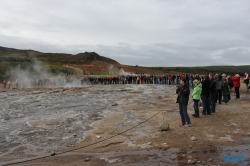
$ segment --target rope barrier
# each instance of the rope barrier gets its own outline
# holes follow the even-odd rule
[[[102,140],[97,142],[95,142],[91,144],[76,148],[62,152],[57,153],[53,153],[49,155],[47,155],[40,157],[35,158],[22,161],[10,163],[8,163],[1,166],[7,166],[19,164],[26,163],[28,162],[37,160],[51,157],[52,156],[56,156],[70,152],[81,149],[95,145],[100,143],[106,141],[123,134],[139,126],[144,123],[145,123],[157,115],[161,112],[163,111],[160,111],[158,112],[149,118],[130,128],[122,132],[115,135]]]

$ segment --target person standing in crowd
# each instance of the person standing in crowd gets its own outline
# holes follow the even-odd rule
[[[7,83],[4,79],[3,83],[3,87],[6,88]]]
[[[240,75],[238,74],[236,74],[232,79],[233,82],[236,95],[236,99],[240,98],[239,87],[240,89]]]
[[[17,90],[18,88],[18,78],[16,78],[15,83]]]
[[[212,73],[209,74],[210,88],[210,95],[211,109],[210,109],[212,113],[214,113],[216,108],[216,103],[215,105],[216,100],[217,88],[216,84],[216,80],[214,78]]]
[[[201,97],[203,106],[203,110],[202,114],[205,115],[211,115],[211,109],[210,107],[211,101],[209,100],[214,98],[212,96],[211,98],[211,93],[215,91],[211,91],[211,81],[209,80],[209,76],[206,75],[204,78],[204,79],[201,84],[202,84],[202,86]],[[215,99],[214,100],[215,102]]]
[[[222,94],[223,84],[222,77],[223,76],[219,75],[216,81],[217,94],[216,95],[216,104],[219,99],[219,104],[221,104],[222,98]]]
[[[187,80],[185,79],[181,79],[180,83],[180,87],[177,86],[176,92],[178,95],[177,103],[179,103],[179,110],[181,118],[182,123],[179,126],[191,127],[192,125],[187,111],[187,107],[189,99],[190,91],[188,83],[187,85]]]
[[[228,75],[227,78],[227,82],[229,86],[230,90],[229,88],[230,92],[231,92],[231,91],[234,86],[231,76],[232,75]]]
[[[9,90],[11,86],[11,81],[10,80],[7,82],[8,88]]]
[[[230,92],[229,90],[229,86],[227,82],[227,79],[225,78],[223,78],[223,84],[224,84],[223,88],[222,92],[223,91],[224,102],[227,104],[228,104]]]
[[[247,72],[245,72],[244,82],[246,85],[246,92],[249,92],[248,86],[249,82],[249,76]]]
[[[194,90],[192,94],[193,100],[194,101],[193,105],[195,112],[193,115],[195,117],[199,117],[199,108],[198,104],[200,100],[202,88],[202,85],[196,78],[193,82],[194,86]]]

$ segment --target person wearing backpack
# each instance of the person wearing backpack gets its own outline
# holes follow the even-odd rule
[[[249,92],[248,83],[249,85],[249,76],[247,72],[245,72],[244,82],[246,85],[246,92]]]
[[[194,90],[192,94],[193,100],[194,102],[193,105],[195,113],[191,116],[198,117],[199,117],[199,108],[198,104],[200,100],[201,97],[202,85],[196,78],[193,82],[194,86]]]

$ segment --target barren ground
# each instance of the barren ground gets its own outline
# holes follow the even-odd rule
[[[140,123],[161,111],[165,111],[166,117],[163,121],[163,114],[160,113],[148,121],[125,133],[97,144],[67,153],[16,165],[89,165],[93,166],[102,165],[186,165],[188,161],[197,165],[249,165],[250,151],[250,95],[244,92],[243,84],[241,90],[241,99],[235,99],[235,95],[231,94],[232,100],[227,104],[217,105],[216,112],[211,115],[202,115],[198,118],[192,118],[193,111],[191,99],[188,109],[193,127],[187,128],[178,126],[180,122],[180,118],[176,101],[175,87],[166,85],[91,85],[80,88],[44,88],[1,90],[0,97],[1,108],[0,113],[0,164],[4,164],[28,159],[62,152],[72,149],[78,148],[106,139],[122,132]],[[226,154],[235,156],[244,155],[247,161],[231,163],[223,161]],[[170,131],[160,132],[161,124],[170,124]],[[197,138],[196,142],[191,140],[192,136]]]

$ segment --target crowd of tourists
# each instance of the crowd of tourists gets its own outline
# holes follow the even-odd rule
[[[241,80],[239,73],[232,77],[230,75],[222,74],[216,74],[215,77],[212,73],[204,76],[202,80],[196,79],[193,80],[194,88],[192,95],[194,112],[193,117],[197,118],[200,116],[199,109],[199,103],[201,99],[203,108],[202,113],[204,115],[210,115],[216,112],[216,104],[222,104],[222,102],[228,103],[231,98],[230,91],[234,88],[236,99],[240,99],[240,94],[239,90],[241,82]],[[181,118],[181,122],[180,126],[191,127],[192,125],[190,118],[187,111],[187,108],[189,100],[190,91],[190,87],[186,78],[182,78],[180,81],[180,86],[176,86],[176,92],[178,95],[177,99],[177,103],[179,103],[179,110]],[[246,92],[249,92],[250,87],[249,86],[249,76],[246,71],[244,78],[244,82],[246,86]]]
[[[21,84],[23,88],[32,87],[30,88],[37,87],[57,87],[71,85],[82,85],[86,84],[90,85],[99,84],[105,85],[112,84],[156,84],[175,85],[179,85],[181,79],[185,78],[190,86],[193,87],[193,80],[196,79],[200,81],[204,80],[204,76],[196,74],[197,75],[190,75],[186,74],[178,75],[146,75],[142,74],[138,75],[114,76],[101,76],[97,77],[93,76],[83,77],[78,77],[67,74],[66,76],[61,76],[45,78],[41,77],[32,77],[28,78],[20,79],[20,84]],[[15,78],[11,78],[7,81],[3,80],[3,84],[4,88],[18,88],[19,83],[19,79]]]

